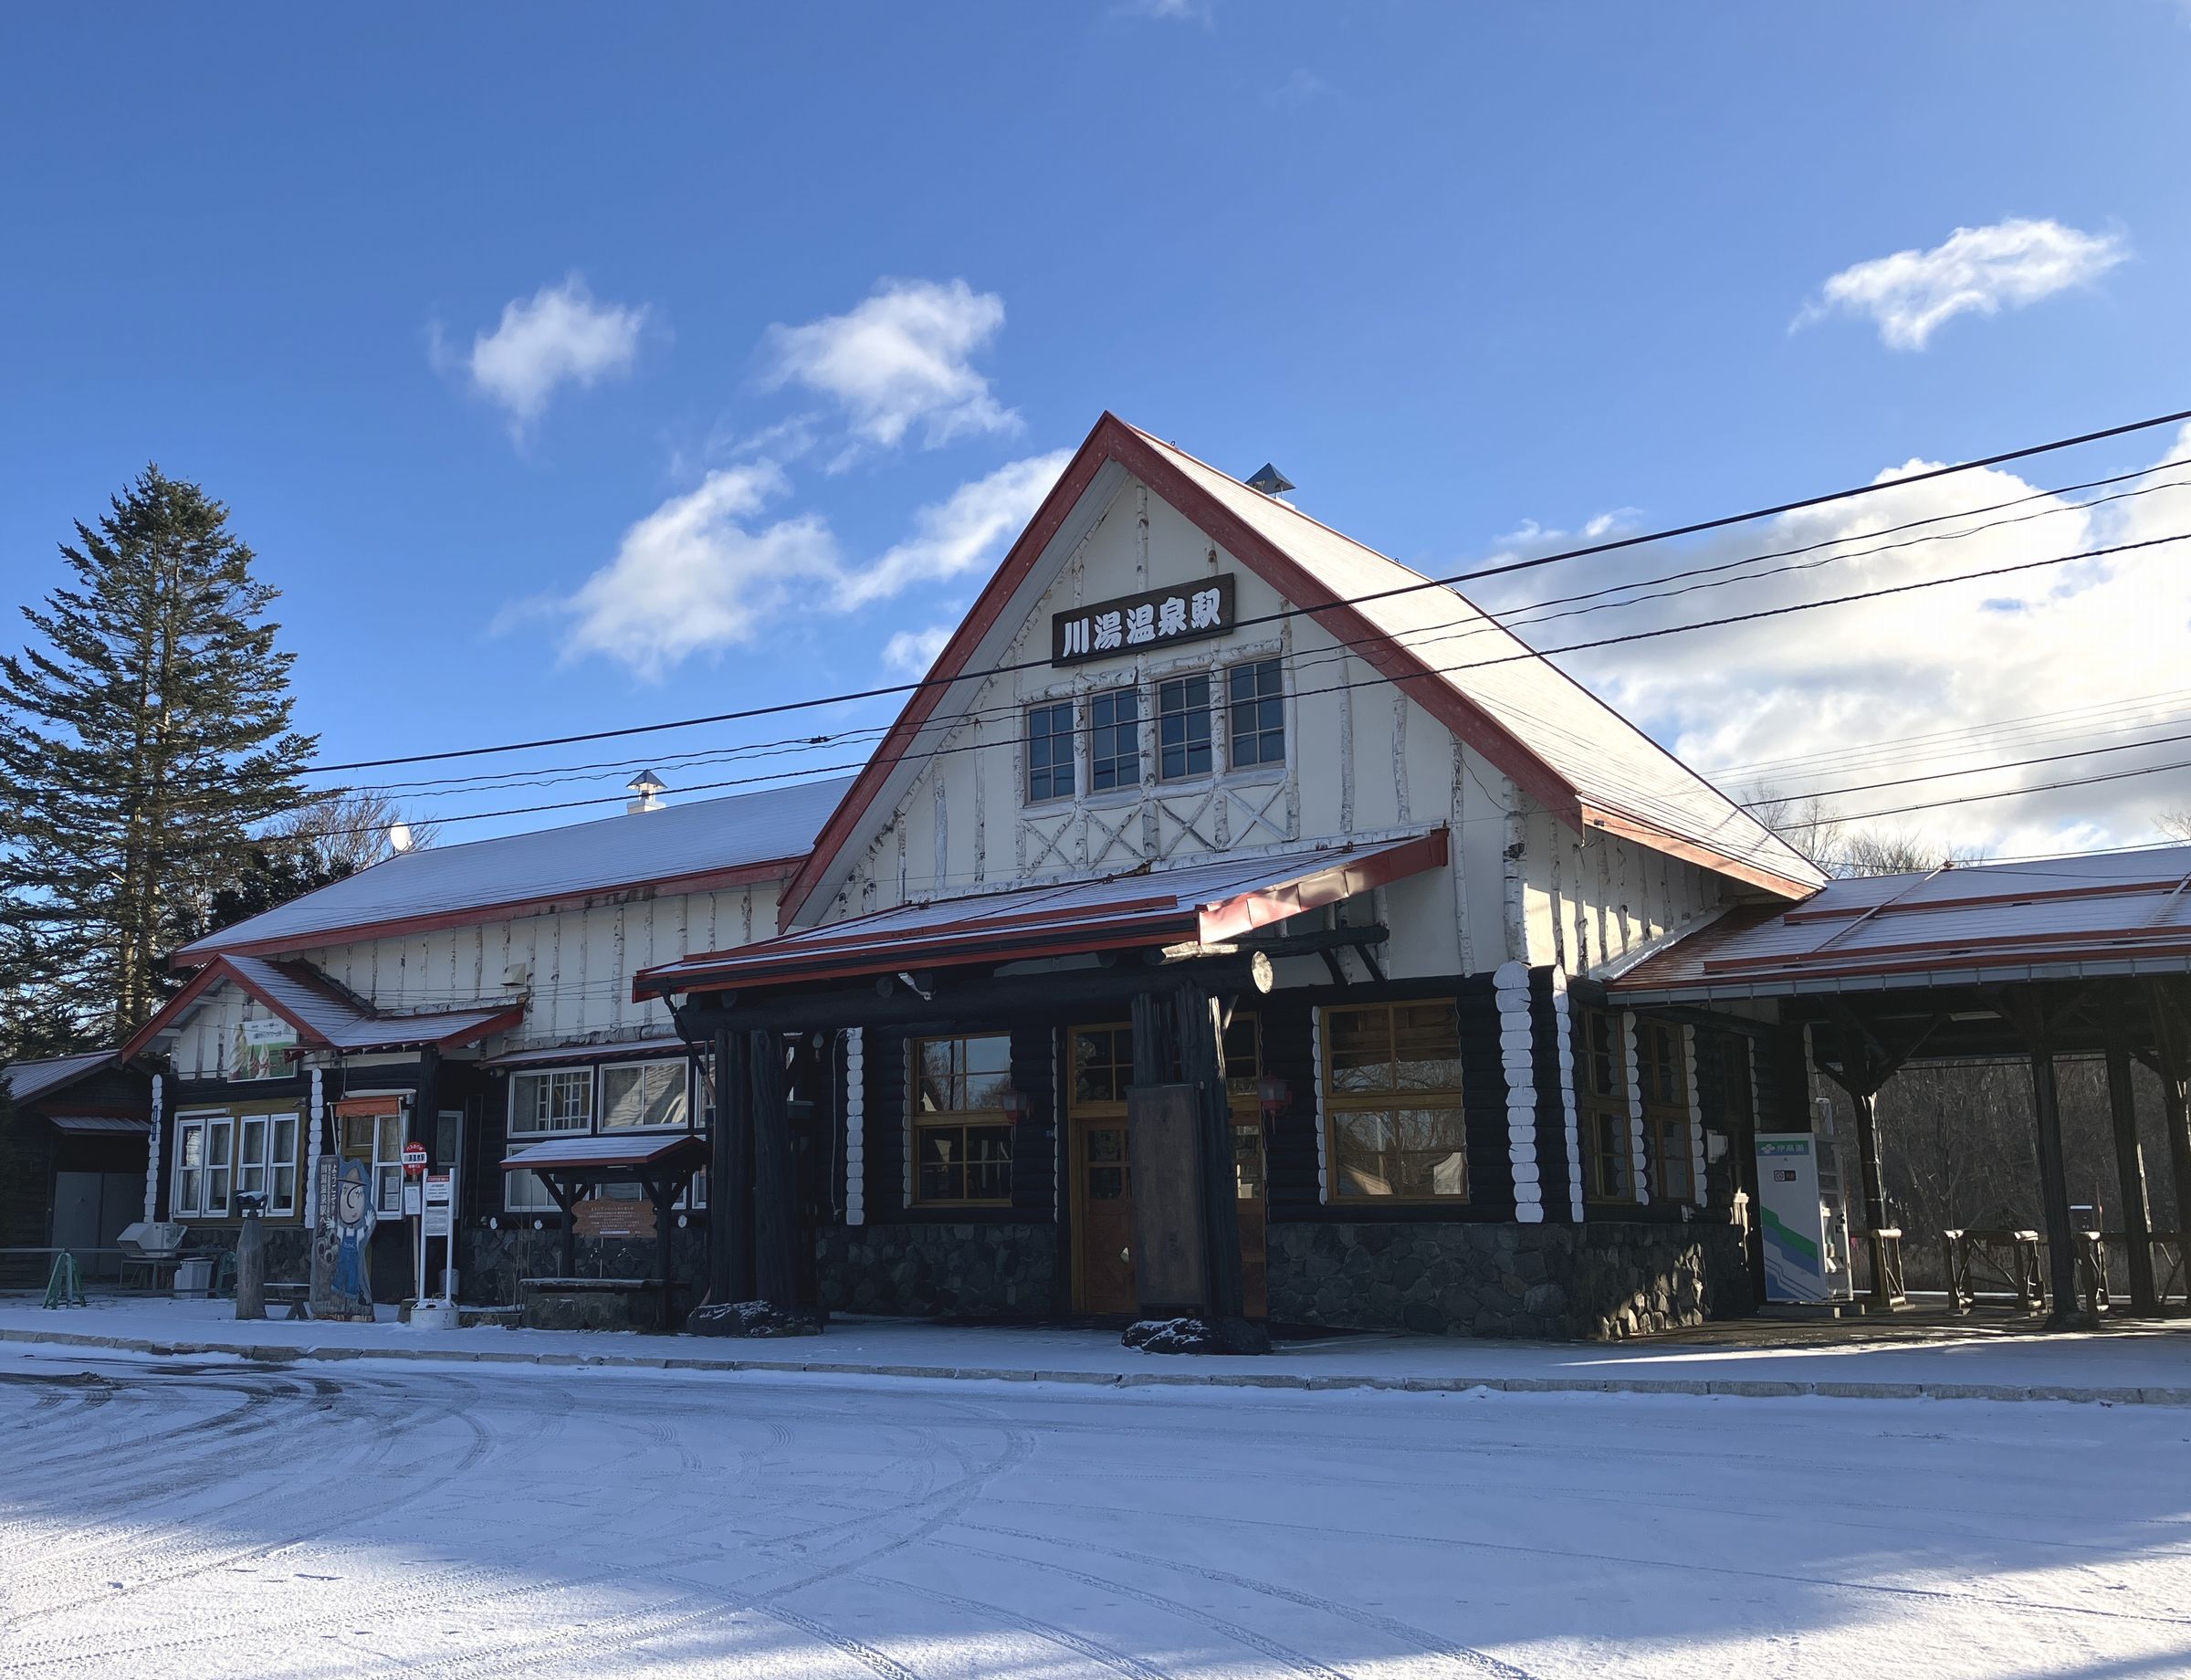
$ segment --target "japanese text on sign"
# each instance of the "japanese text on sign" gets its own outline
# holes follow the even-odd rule
[[[1053,615],[1053,665],[1065,666],[1136,650],[1224,635],[1234,626],[1234,575],[1228,574],[1105,602]]]

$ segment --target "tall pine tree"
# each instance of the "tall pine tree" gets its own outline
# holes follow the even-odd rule
[[[89,1043],[111,1042],[142,1024],[173,986],[163,967],[166,950],[204,921],[209,900],[249,853],[251,829],[305,799],[297,777],[317,743],[291,729],[290,665],[265,613],[279,592],[252,576],[253,553],[227,530],[225,507],[151,466],[141,474],[94,528],[77,524],[77,542],[60,548],[75,582],[24,613],[42,643],[0,661],[0,927],[22,965],[13,987],[18,1004],[68,1022]]]

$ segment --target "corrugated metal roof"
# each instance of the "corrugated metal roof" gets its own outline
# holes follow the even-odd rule
[[[1632,1000],[1753,997],[1891,983],[1966,983],[1976,978],[2023,978],[2036,972],[2165,972],[2191,969],[2191,845],[2133,853],[1977,865],[1832,882],[1798,905],[1774,909],[1746,906],[1647,959],[1608,986],[1609,992]]]
[[[61,1131],[75,1134],[110,1134],[149,1136],[152,1129],[148,1119],[112,1116],[69,1115],[48,1116],[49,1122]]]
[[[680,1154],[705,1154],[706,1142],[690,1131],[591,1135],[552,1139],[515,1148],[500,1163],[505,1171],[589,1167],[638,1167],[673,1160]]]
[[[18,1062],[0,1070],[0,1078],[5,1078],[10,1095],[16,1103],[26,1103],[59,1089],[119,1059],[117,1051],[100,1050],[41,1060]]]
[[[646,1056],[681,1057],[688,1054],[689,1047],[680,1036],[657,1034],[651,1037],[582,1044],[567,1044],[529,1047],[483,1058],[479,1066],[489,1068],[507,1068],[559,1064],[576,1064],[594,1061]]]
[[[1416,572],[1144,432],[1137,435],[1229,510],[1427,667],[1435,679],[1489,715],[1577,792],[1583,803],[1802,885],[1824,879],[1814,866],[1583,686],[1451,588],[1420,588],[1368,599],[1425,580]]]
[[[525,834],[425,848],[393,856],[346,878],[186,946],[176,953],[176,961],[193,965],[225,950],[299,951],[384,924],[496,909],[801,858],[851,782],[836,779],[683,804]]]
[[[463,1041],[510,1013],[515,1004],[502,1003],[427,1014],[383,1015],[360,1006],[301,963],[276,961],[250,956],[229,956],[225,960],[238,982],[278,1013],[307,1029],[332,1048],[352,1051]]]
[[[1373,845],[1313,847],[1284,853],[1248,852],[1179,866],[919,902],[794,932],[725,952],[701,954],[642,971],[634,983],[635,995],[889,971],[928,963],[1009,960],[1039,948],[1096,949],[1178,939],[1223,940],[1445,861],[1445,830]]]

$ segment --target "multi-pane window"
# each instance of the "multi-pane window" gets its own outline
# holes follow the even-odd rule
[[[236,1186],[238,1194],[258,1197],[260,1209],[267,1215],[279,1217],[294,1214],[297,1209],[298,1119],[294,1112],[239,1117],[236,1136]]]
[[[376,1213],[382,1217],[401,1217],[404,1169],[404,1120],[401,1112],[352,1114],[342,1116],[341,1154],[364,1163],[373,1188]]]
[[[1457,1009],[1452,1000],[1329,1008],[1323,1013],[1324,1091],[1331,1192],[1339,1198],[1377,1197],[1425,1202],[1466,1201],[1468,1192]]]
[[[687,1064],[680,1060],[604,1066],[601,1071],[601,1130],[648,1128],[685,1128],[688,1118]]]
[[[511,1080],[508,1131],[513,1135],[588,1131],[591,1124],[593,1084],[593,1069],[588,1068],[518,1074]]]
[[[1207,673],[1165,679],[1158,686],[1158,722],[1159,779],[1173,780],[1208,774],[1212,767],[1211,680]]]
[[[1122,688],[1096,694],[1089,702],[1090,735],[1089,791],[1099,792],[1138,785],[1140,778],[1140,743],[1137,689]]]
[[[1619,1013],[1605,1009],[1583,1008],[1575,1022],[1578,1054],[1576,1080],[1586,1201],[1626,1203],[1634,1200],[1631,1168],[1631,1124],[1627,1094],[1626,1049]]]
[[[1027,798],[1031,802],[1070,796],[1075,791],[1073,703],[1068,700],[1029,707],[1026,712]]]
[[[1277,658],[1235,664],[1227,671],[1227,707],[1231,770],[1284,763],[1285,753],[1282,667]]]
[[[1004,1102],[1010,1087],[1010,1038],[1003,1034],[918,1039],[912,1045],[912,1117],[916,1202],[922,1203],[1010,1203],[1013,1129]]]
[[[1654,1199],[1683,1202],[1694,1198],[1694,1166],[1685,1072],[1684,1035],[1680,1026],[1644,1019],[1637,1024],[1637,1067]]]
[[[1075,1105],[1124,1103],[1133,1078],[1132,1029],[1128,1025],[1076,1029],[1073,1035],[1074,1052]]]
[[[177,1122],[171,1215],[174,1219],[226,1218],[231,1211],[235,1122],[230,1115],[182,1116]]]

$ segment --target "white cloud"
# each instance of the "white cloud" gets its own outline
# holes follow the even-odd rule
[[[1263,103],[1275,109],[1295,109],[1307,105],[1329,94],[1331,86],[1321,77],[1305,68],[1296,68],[1285,79],[1264,94]]]
[[[566,383],[586,388],[631,370],[647,314],[646,308],[596,303],[582,277],[573,274],[559,286],[544,286],[529,299],[516,299],[506,304],[495,331],[478,333],[461,365],[476,389],[508,411],[514,433],[520,434],[541,415],[557,389]],[[447,361],[436,335],[435,362]]]
[[[1118,0],[1113,9],[1117,15],[1149,18],[1160,21],[1199,23],[1208,27],[1214,23],[1214,0]]]
[[[615,556],[567,597],[548,597],[505,610],[498,628],[544,616],[566,620],[561,648],[566,659],[597,654],[616,659],[645,681],[657,681],[692,656],[750,645],[799,614],[848,614],[919,583],[948,581],[994,564],[1006,542],[1025,524],[1070,457],[1064,450],[1009,464],[914,514],[914,533],[866,565],[847,566],[825,518],[810,512],[756,528],[754,516],[788,492],[791,483],[780,464],[763,458],[711,472],[697,488],[669,499],[625,532]],[[924,668],[952,626],[894,635],[883,656],[897,668]]]
[[[789,487],[781,467],[764,461],[713,472],[693,491],[671,499],[627,530],[613,561],[592,574],[559,609],[571,619],[562,645],[566,657],[599,653],[618,660],[645,680],[658,680],[692,654],[750,644],[817,581],[837,576],[837,548],[824,520],[809,513],[753,530],[744,522]]]
[[[1947,240],[1929,250],[1907,250],[1854,265],[1830,277],[1792,324],[1798,328],[1832,314],[1868,316],[1876,323],[1883,344],[1897,350],[1923,350],[1938,327],[1961,312],[1997,313],[2003,308],[2021,308],[2070,288],[2093,280],[2126,258],[2128,251],[2120,236],[2089,234],[2051,220],[2011,219],[1986,226],[1956,228]]]
[[[2191,630],[2191,543],[2058,565],[1563,656],[1559,662],[1737,797],[1753,797],[1761,782],[1784,794],[1849,788],[2191,730],[2191,686],[2180,656]],[[2191,530],[2191,427],[2165,459],[2185,464],[2114,488],[2126,491],[2184,479],[2187,484],[2087,509],[2055,498],[1892,535],[1888,527],[2033,496],[2039,487],[1999,469],[1968,472],[1790,516],[1691,546],[1656,545],[1490,581],[1471,593],[1494,611],[1643,576],[1832,540],[1844,558],[1810,571],[1516,627],[1539,648],[2012,564]],[[1878,818],[1863,826],[2015,854],[2153,840],[2155,813],[2191,805],[2191,772],[2175,772],[1995,801],[1948,804]],[[1850,815],[2191,758],[2182,744],[1847,793],[1827,803]],[[1476,653],[1463,639],[1441,652],[1440,664],[1460,664]],[[1930,465],[1913,461],[1880,476],[1885,483]]]
[[[974,292],[962,278],[949,282],[886,280],[853,310],[794,327],[772,326],[766,338],[771,364],[766,378],[773,387],[795,383],[830,398],[842,407],[856,438],[872,445],[895,447],[917,424],[931,448],[967,434],[1014,430],[1020,416],[995,402],[988,379],[974,369],[970,359],[993,338],[1004,323],[1004,306],[997,294]]]
[[[923,676],[929,669],[956,628],[955,624],[934,625],[919,631],[903,631],[894,634],[886,645],[882,657],[886,667],[914,677]]]
[[[1007,464],[983,478],[965,484],[942,502],[921,508],[914,517],[914,533],[863,569],[845,577],[838,592],[839,605],[849,608],[900,593],[914,583],[949,580],[994,564],[1004,542],[1022,528],[1072,457],[1063,450]]]

